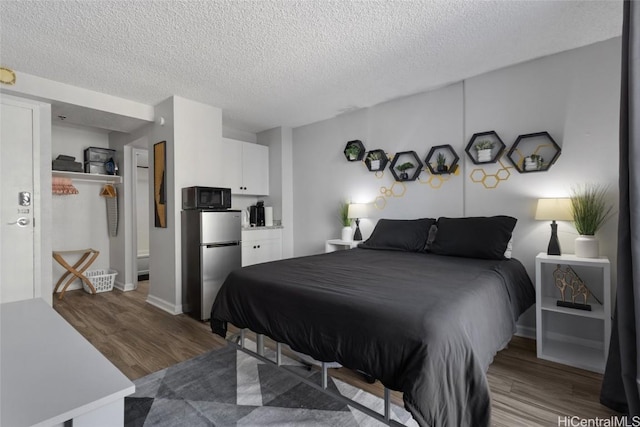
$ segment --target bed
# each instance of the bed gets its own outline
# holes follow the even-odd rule
[[[481,426],[490,424],[490,397],[485,373],[496,352],[505,347],[515,331],[516,320],[535,300],[534,288],[522,264],[514,258],[504,258],[516,219],[508,217],[456,218],[458,219],[380,220],[370,239],[354,249],[254,265],[233,271],[225,281],[212,307],[211,324],[213,332],[226,337],[227,322],[270,337],[320,361],[335,361],[346,367],[364,372],[379,380],[389,389],[402,391],[405,407],[421,426]],[[499,240],[498,244],[488,243],[488,238]]]

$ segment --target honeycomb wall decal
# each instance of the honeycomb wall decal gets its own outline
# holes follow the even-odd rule
[[[472,182],[483,185],[487,189],[496,189],[500,182],[505,181],[510,178],[511,174],[510,170],[515,168],[512,166],[508,166],[504,164],[502,159],[500,159],[496,162],[501,166],[495,173],[488,174],[483,168],[475,168],[471,171],[469,176]]]

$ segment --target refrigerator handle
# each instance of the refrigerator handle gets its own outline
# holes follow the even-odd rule
[[[207,248],[223,247],[232,246],[236,246],[240,244],[240,242],[238,241],[234,241],[232,242],[228,242],[211,244],[203,245]]]

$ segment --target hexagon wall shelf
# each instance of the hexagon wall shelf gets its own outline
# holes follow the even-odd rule
[[[454,173],[457,167],[459,157],[451,145],[439,145],[431,148],[425,160],[425,163],[431,174],[437,175]],[[437,161],[432,158],[440,154],[445,155],[445,161],[444,168],[437,165]],[[432,159],[434,164],[432,166]]]
[[[351,140],[353,141],[348,141],[345,147],[344,152],[345,156],[348,161],[360,161],[364,158],[366,150],[361,140]]]
[[[507,147],[495,131],[486,131],[488,132],[475,133],[471,138],[465,149],[465,152],[474,164],[481,164],[496,163],[506,148]],[[480,160],[478,151],[475,146],[482,141],[491,141],[494,145],[491,151],[491,155],[489,160]]]
[[[381,149],[377,149],[368,151],[365,157],[365,163],[369,171],[374,172],[383,171],[389,161],[387,155],[385,151]],[[370,157],[378,157],[378,159],[373,159]]]
[[[540,132],[536,133],[519,135],[507,154],[508,159],[520,173],[541,172],[549,170],[561,153],[561,148],[547,132]]]
[[[395,180],[400,182],[405,181],[415,181],[421,172],[423,164],[415,151],[405,151],[396,153],[389,167]],[[396,167],[409,162],[414,165],[412,174],[410,176],[409,172],[396,171]],[[403,175],[406,174],[406,177]]]

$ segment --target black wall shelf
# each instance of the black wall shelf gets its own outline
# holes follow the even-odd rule
[[[506,146],[496,132],[494,130],[485,132],[475,133],[471,138],[465,149],[465,152],[474,164],[481,164],[496,163],[506,148]],[[476,145],[482,141],[488,141],[492,142],[494,146],[491,150],[491,156],[490,160],[486,160],[480,161]]]
[[[395,180],[400,182],[409,181],[415,181],[421,172],[424,165],[423,164],[415,151],[405,151],[396,153],[389,167]],[[396,167],[408,162],[410,162],[415,166],[412,168],[407,170],[405,177],[402,171],[397,171]]]
[[[351,140],[353,141],[348,141],[346,145],[344,150],[344,154],[347,160],[352,162],[353,161],[360,161],[364,158],[366,150],[361,140]],[[352,149],[354,152],[356,153],[352,153]]]
[[[365,158],[365,163],[369,171],[374,172],[383,171],[389,161],[389,160],[385,151],[381,149],[377,149],[367,152]],[[376,160],[371,158],[372,157],[378,157],[378,162],[376,165]]]
[[[507,154],[509,160],[519,173],[542,172],[547,171],[556,161],[561,153],[561,148],[550,135],[547,131],[534,133],[519,135]]]
[[[432,146],[425,160],[425,163],[430,172],[435,175],[450,174],[456,172],[459,157],[451,145],[445,145]],[[437,155],[442,154],[445,158],[444,168],[438,166],[437,163]],[[433,159],[435,155],[436,159]],[[431,165],[433,161],[434,165]]]

